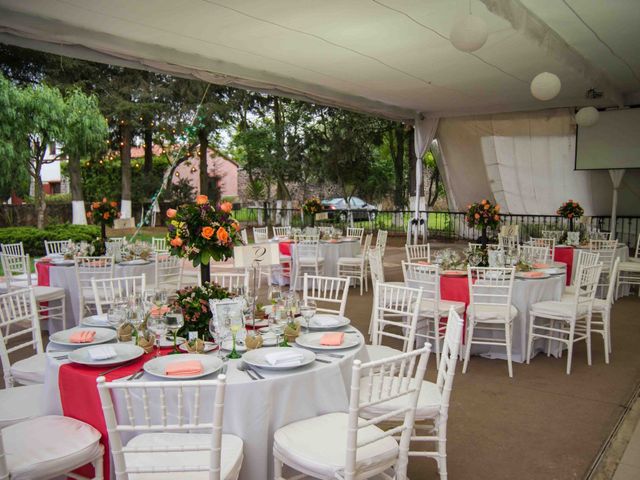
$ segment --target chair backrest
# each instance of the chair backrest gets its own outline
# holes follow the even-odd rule
[[[380,253],[380,249],[374,247],[369,249],[368,256],[369,266],[371,274],[372,282],[374,289],[377,282],[385,283],[384,269],[383,262]]]
[[[70,239],[68,240],[52,241],[44,240],[45,251],[47,256],[55,254],[63,254],[68,248],[72,242]]]
[[[617,278],[618,278],[620,258],[616,256],[614,263],[611,273],[609,276],[609,285],[608,287],[606,301],[608,305],[612,305],[615,300],[615,296],[614,296],[616,288]]]
[[[383,283],[378,282],[375,286],[374,291],[372,341],[373,345],[381,345],[384,339],[403,342],[402,351],[412,350],[415,344],[415,336],[417,321],[420,313],[423,291],[418,288],[413,288],[395,284]],[[386,330],[389,326],[394,330]]]
[[[607,274],[611,271],[616,254],[617,244],[617,240],[590,240],[589,245],[589,251],[599,253],[599,260],[602,264],[602,273]]]
[[[639,257],[640,259],[640,234],[638,234],[635,250],[634,257],[638,259]]]
[[[183,472],[207,472],[209,480],[219,480],[221,472],[222,429],[226,376],[220,374],[216,380],[157,382],[106,382],[105,377],[98,377],[97,384],[108,434],[116,478],[127,478],[127,474],[161,473],[172,474]],[[169,467],[160,467],[156,465],[137,467],[126,462],[139,463],[154,447],[127,447],[123,436],[129,437],[133,433],[148,433],[150,432],[181,433],[203,433],[209,436],[209,443],[175,440],[176,443],[166,447],[155,447],[166,453],[177,452],[175,463]],[[191,459],[194,453],[207,451],[210,461],[203,465],[195,464]],[[114,398],[122,398],[127,408],[117,412],[114,406]]]
[[[378,440],[400,436],[398,454],[394,470],[394,478],[406,478],[410,442],[415,420],[415,411],[431,348],[428,343],[423,348],[380,360],[364,363],[359,360],[354,360],[352,368],[347,436],[345,469],[343,479],[350,480],[357,478],[356,462],[358,449]],[[386,422],[390,418],[402,418],[400,425],[380,431],[379,435],[359,435],[360,430]],[[393,403],[394,409],[384,409],[384,413],[368,415],[370,409],[386,402]],[[368,418],[367,422],[361,419]]]
[[[576,289],[574,294],[573,303],[576,314],[583,311],[591,312],[593,303],[599,282],[600,275],[602,271],[602,265],[600,262],[599,264],[590,266],[580,266],[576,272],[575,285]]]
[[[166,237],[154,237],[150,240],[152,240],[152,247],[153,251],[158,252],[163,252],[168,250],[167,247],[167,242]]]
[[[559,243],[564,233],[562,230],[542,230],[541,232],[542,238],[551,238],[555,239],[556,244]]]
[[[496,267],[474,267],[468,266],[468,283],[470,295],[470,307],[474,310],[485,305],[491,305],[494,311],[502,311],[506,321],[510,319],[510,314],[512,294],[515,277],[515,267],[508,268]]]
[[[556,241],[555,237],[551,238],[531,238],[528,243],[529,245],[539,247],[546,247],[549,251],[549,258],[553,260],[555,251]]]
[[[211,281],[228,290],[238,292],[242,289],[245,293],[248,292],[250,283],[250,274],[249,270],[242,272],[211,272],[210,277]]]
[[[164,253],[156,255],[154,268],[155,272],[155,289],[168,289],[179,290],[182,286],[182,278],[184,266],[184,262],[181,258]]]
[[[376,247],[380,249],[380,253],[382,258],[384,258],[384,256],[386,248],[388,233],[388,231],[384,230],[378,230],[376,240]]]
[[[0,244],[1,251],[3,254],[14,255],[24,255],[24,251],[23,242],[17,242],[19,243],[7,244]]]
[[[78,289],[78,293],[81,298],[81,304],[83,303],[82,299],[86,298],[86,292],[89,291],[93,292],[92,279],[113,278],[115,263],[113,257],[76,256],[74,265]],[[84,315],[83,311],[80,315]]]
[[[368,255],[371,249],[371,246],[373,234],[367,234],[365,238],[364,245],[362,246],[361,263],[361,268],[364,270],[365,265],[368,260]]]
[[[514,235],[504,235],[500,233],[498,236],[498,244],[500,248],[505,249],[513,249],[517,247],[519,243],[518,240],[518,236]]]
[[[519,245],[518,250],[519,255],[524,261],[529,262],[543,263],[549,261],[549,250],[546,246]]]
[[[1,262],[3,269],[4,275],[7,285],[7,290],[11,290],[15,288],[23,288],[26,286],[31,286],[32,282],[30,266],[31,264],[29,255],[14,255],[2,253],[1,256]],[[12,282],[14,276],[23,276],[20,278],[21,284],[18,286],[13,287]],[[26,285],[24,284],[24,280],[26,280]]]
[[[9,354],[29,347],[37,353],[44,353],[40,327],[40,323],[35,296],[32,289],[27,288],[13,291],[0,296],[0,357],[6,388],[13,387],[13,378],[11,374],[11,364]]]
[[[468,248],[472,250],[482,249],[483,245],[480,243],[469,242],[468,244]],[[487,249],[490,250],[495,250],[502,249],[502,247],[498,244],[492,243],[488,243],[487,245]]]
[[[406,244],[405,247],[407,262],[423,261],[430,262],[430,244],[415,244],[414,245]]]
[[[294,249],[295,255],[298,258],[304,258],[307,260],[317,261],[319,257],[320,246],[319,239],[319,235],[301,235],[297,237],[297,242]]]
[[[143,274],[139,276],[120,277],[112,278],[92,278],[91,282],[97,314],[102,314],[107,312],[114,303],[122,301],[126,301],[128,297],[135,295],[142,295],[146,287],[146,276]]]
[[[590,239],[597,240],[612,240],[613,232],[602,232],[598,230],[592,230],[589,235]]]
[[[274,237],[285,237],[290,235],[291,231],[291,227],[289,226],[281,226],[277,227],[275,226],[274,225],[273,230]]]
[[[440,278],[438,265],[424,265],[402,261],[402,267],[405,285],[414,288],[422,288],[422,300],[429,300],[427,309],[423,301],[423,307],[421,311],[421,315],[436,319],[439,319],[440,290]]]
[[[362,243],[362,239],[364,235],[364,228],[356,227],[347,227],[346,230],[346,236],[349,237],[354,238],[358,238],[360,242],[361,243]]]
[[[441,396],[440,405],[441,417],[444,416],[446,421],[446,411],[448,409],[458,357],[462,340],[462,333],[464,326],[464,321],[451,307],[448,317],[446,331],[438,368],[438,374],[436,384]]]
[[[317,308],[318,312],[330,313],[343,316],[345,312],[348,293],[349,281],[349,277],[331,277],[310,275],[305,273],[303,283],[303,301],[309,300],[313,300],[318,303]]]
[[[268,227],[253,227],[253,231],[254,243],[263,243],[268,241]]]

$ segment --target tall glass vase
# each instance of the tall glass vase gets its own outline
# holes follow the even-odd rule
[[[203,285],[206,283],[210,282],[211,277],[210,274],[210,265],[200,264],[201,280],[201,285]]]
[[[488,241],[487,230],[487,226],[483,224],[481,232],[481,236],[478,239],[481,244],[483,249],[487,248]]]

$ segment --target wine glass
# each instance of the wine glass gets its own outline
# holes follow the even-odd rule
[[[171,354],[180,353],[177,347],[177,333],[184,325],[184,315],[181,307],[177,306],[171,306],[165,316],[166,320],[167,329],[173,333],[173,349]]]
[[[135,330],[136,340],[137,345],[139,340],[141,327],[144,322],[144,316],[142,312],[137,308],[131,308],[131,306],[126,309],[126,320],[133,326]]]
[[[280,285],[275,284],[277,285],[271,285],[269,289],[269,298],[272,305],[273,305],[277,304],[280,299],[282,295],[281,289]]]
[[[159,315],[151,315],[147,321],[147,328],[155,335],[156,343],[156,357],[160,356],[160,344],[161,340],[167,331],[167,321],[165,316]]]
[[[223,321],[218,321],[213,316],[209,322],[209,330],[212,340],[216,343],[217,347],[217,355],[220,360],[224,361],[222,354],[222,345],[229,333],[228,329],[225,326]]]
[[[285,306],[284,302],[281,300],[277,302],[277,304],[273,305],[271,313],[269,317],[270,330],[275,334],[277,338],[277,342],[276,342],[278,346],[288,346],[286,340],[280,341],[280,336],[282,336],[288,320],[286,315]]]
[[[312,300],[306,300],[300,307],[300,311],[305,321],[307,331],[310,331],[310,321],[316,313],[317,309],[316,302]]]
[[[239,359],[242,355],[236,351],[236,344],[238,335],[244,326],[240,312],[235,311],[231,313],[225,312],[225,314],[229,320],[229,329],[231,333],[232,337],[232,349],[227,358],[232,359]]]
[[[109,325],[117,330],[125,323],[126,317],[126,309],[120,304],[114,304],[109,309],[107,313],[107,322]]]

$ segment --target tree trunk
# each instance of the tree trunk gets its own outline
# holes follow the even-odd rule
[[[37,165],[35,170],[34,185],[34,198],[35,204],[37,208],[37,229],[44,229],[44,221],[46,208],[46,204],[41,177],[41,166]]]
[[[131,141],[132,133],[130,125],[126,123],[121,125],[120,129],[121,149],[120,148],[121,164],[122,190],[121,197],[121,218],[129,218],[132,216],[131,205],[132,196],[131,195]]]
[[[208,131],[204,129],[198,130],[199,148],[199,193],[203,195],[209,195],[209,182],[207,154],[208,150]]]
[[[404,189],[404,177],[405,143],[405,131],[403,125],[397,125],[392,132],[392,136],[395,137],[395,147],[391,152],[393,156],[395,178],[394,195],[394,204],[396,209],[400,210],[405,206]]]
[[[69,156],[68,167],[70,182],[70,187],[72,199],[72,214],[73,224],[86,225],[87,223],[82,186],[80,158],[79,156]]]
[[[416,155],[414,145],[414,130],[412,126],[409,131],[407,136],[409,155],[408,161],[409,163],[409,194],[412,198],[416,195]]]
[[[153,167],[153,132],[150,127],[144,129],[144,140],[145,144],[144,151],[144,164],[143,168],[144,172],[148,173],[152,171]]]

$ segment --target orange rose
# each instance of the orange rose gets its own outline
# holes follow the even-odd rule
[[[490,206],[489,204],[485,204],[484,209],[487,210],[491,207]]]
[[[118,204],[117,203],[116,201],[113,201],[110,203],[111,207],[116,208]]]
[[[219,227],[216,233],[216,235],[218,240],[222,243],[227,243],[229,240],[229,235],[227,231],[223,227]]]
[[[95,210],[96,208],[97,210],[100,206],[100,203],[98,202],[93,202],[91,206],[91,208]]]
[[[174,237],[170,242],[171,246],[176,247],[178,247],[182,246],[183,242],[181,238],[179,237]]]
[[[479,213],[475,213],[475,216],[474,214],[475,219],[479,219],[480,218],[480,214]]]
[[[102,202],[102,203],[106,203],[107,202],[107,198],[105,197],[103,197]]]
[[[198,195],[196,198],[196,204],[199,205],[203,205],[209,202],[207,195]]]
[[[485,205],[487,202],[486,198],[485,200],[484,198],[481,202],[482,205]]]
[[[220,206],[220,210],[228,214],[233,210],[233,206],[231,202],[223,202]]]
[[[239,223],[237,222],[233,222],[232,225],[235,231],[238,232],[241,230],[241,227]]]
[[[176,216],[177,212],[177,210],[175,209],[171,209],[171,208],[167,210],[166,215],[169,218],[173,218]]]
[[[103,215],[103,219],[108,220],[110,216],[111,215],[107,212],[106,211]]]
[[[495,209],[496,212],[499,212],[500,210],[500,205],[498,204],[496,204]]]
[[[204,226],[201,233],[201,236],[207,240],[210,240],[214,233],[214,231],[213,227],[208,226]]]
[[[494,219],[495,221],[499,221],[500,218],[499,215],[494,215]]]

